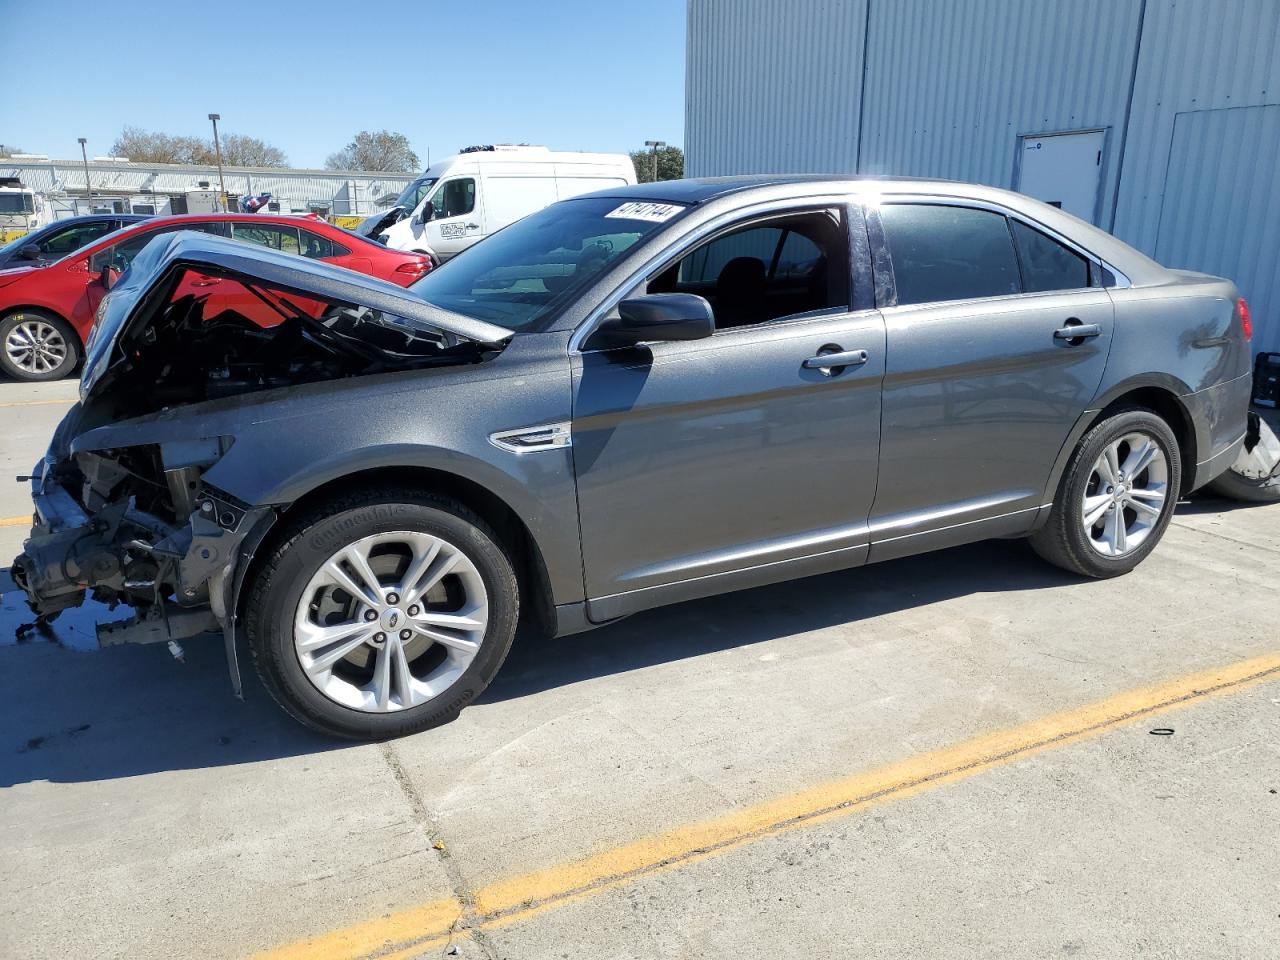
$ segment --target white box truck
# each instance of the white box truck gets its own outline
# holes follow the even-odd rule
[[[438,264],[505,226],[556,201],[607,188],[636,183],[635,172],[629,155],[559,152],[541,146],[497,145],[470,148],[433,164],[401,193],[388,210],[365,220],[356,232],[385,242],[388,247],[427,254]]]

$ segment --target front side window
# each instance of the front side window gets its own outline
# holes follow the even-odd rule
[[[74,225],[55,232],[39,243],[42,255],[46,257],[61,257],[73,252],[102,237],[116,228],[114,221],[100,221]]]
[[[460,253],[411,286],[414,293],[438,307],[501,325],[518,332],[540,329],[555,311],[594,281],[642,239],[676,220],[685,210],[680,204],[624,202],[616,198],[586,198],[558,202],[530,215]]]
[[[226,224],[222,222],[211,222],[207,223],[197,223],[177,224],[134,234],[116,244],[98,251],[90,258],[89,269],[93,272],[99,272],[109,265],[120,272],[126,270],[138,254],[151,240],[160,235],[185,230],[190,230],[226,236]]]
[[[444,182],[431,199],[435,219],[459,216],[472,212],[475,205],[475,180],[471,178],[461,178]]]
[[[842,214],[837,210],[825,210],[774,218],[735,229],[704,243],[650,280],[647,293],[677,292],[701,295],[711,303],[718,329],[750,325],[821,310],[848,309],[849,300],[847,243]]]
[[[294,227],[274,224],[237,222],[233,224],[232,238],[288,253],[299,254],[301,250],[298,228]]]
[[[880,217],[890,254],[897,291],[897,303],[903,305],[1019,294],[1022,288],[1017,259],[1006,218],[999,213],[957,206],[916,204],[885,204],[880,207]]]
[[[1020,221],[1011,219],[1010,223],[1022,271],[1023,289],[1027,292],[1041,292],[1078,289],[1089,286],[1089,269],[1087,260],[1034,228]]]

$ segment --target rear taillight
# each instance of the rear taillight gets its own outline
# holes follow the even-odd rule
[[[431,264],[429,260],[424,259],[422,260],[410,261],[403,263],[396,268],[395,273],[409,274],[416,276],[422,276],[431,271]]]
[[[1237,311],[1240,317],[1244,338],[1247,342],[1252,340],[1253,328],[1249,308],[1247,302],[1244,298],[1238,298],[1237,303]]]

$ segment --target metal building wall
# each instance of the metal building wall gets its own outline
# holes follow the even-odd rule
[[[1148,0],[1135,78],[1132,110],[1113,233],[1168,265],[1230,276],[1249,300],[1255,321],[1254,349],[1280,351],[1280,3],[1275,0]]]
[[[385,193],[398,193],[413,179],[413,175],[404,175],[342,171],[297,170],[287,168],[224,167],[225,188],[232,196],[268,192],[282,201],[282,212],[289,212],[291,205],[303,210],[311,202],[332,204],[334,213],[344,214],[355,185],[363,214],[373,213],[372,200]],[[141,198],[144,188],[161,197],[196,189],[198,181],[208,181],[216,191],[219,182],[216,168],[198,166],[90,161],[89,178],[96,195]],[[83,162],[74,160],[7,160],[0,160],[0,175],[20,177],[24,186],[41,193],[55,195],[71,190],[78,196],[84,196],[85,172]]]
[[[1109,133],[1104,152],[1102,226],[1108,225],[1123,121],[1142,0],[972,0],[941,4],[931,0],[872,0],[860,172],[956,179],[1012,188],[1018,135],[1105,127]]]
[[[695,177],[728,173],[853,172],[856,161],[867,0],[690,0],[688,11],[686,74],[686,175]]]
[[[933,176],[1013,187],[1019,135],[1097,128],[1107,129],[1099,225],[1168,265],[1233,277],[1253,308],[1256,350],[1280,350],[1280,0],[823,0],[690,0],[686,95],[686,155],[691,176],[757,172],[825,172]]]

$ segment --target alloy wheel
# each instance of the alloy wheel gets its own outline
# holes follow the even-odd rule
[[[1081,521],[1087,538],[1094,550],[1106,557],[1122,557],[1138,549],[1158,525],[1166,506],[1169,476],[1167,460],[1162,449],[1155,439],[1144,433],[1134,432],[1126,434],[1106,445],[1093,465],[1082,499]]]
[[[477,566],[455,545],[431,534],[398,530],[362,538],[335,552],[321,565],[304,589],[294,617],[294,645],[300,663],[310,682],[330,700],[359,711],[386,713],[412,708],[443,694],[467,669],[483,643],[488,621],[488,596]]]
[[[40,319],[19,321],[10,331],[5,340],[5,349],[10,362],[19,369],[34,374],[46,374],[58,369],[67,359],[69,348],[65,338],[52,324]]]

